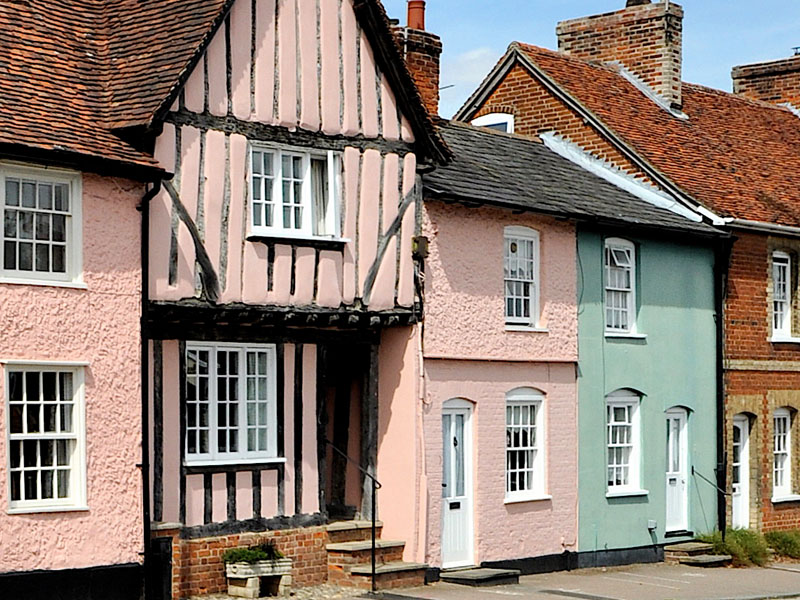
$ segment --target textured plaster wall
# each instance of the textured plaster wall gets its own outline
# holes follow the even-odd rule
[[[714,313],[713,254],[711,247],[630,237],[637,250],[637,329],[646,339],[605,338],[604,331],[603,298],[603,233],[587,230],[578,233],[578,249],[581,267],[579,295],[580,359],[579,363],[580,499],[580,524],[579,551],[587,551],[642,546],[665,541],[666,493],[665,469],[666,441],[665,410],[678,405],[689,409],[688,426],[689,464],[706,477],[713,480],[716,457],[716,386],[715,367],[716,345]],[[641,487],[650,492],[646,495],[606,499],[607,488],[605,414],[605,395],[620,388],[630,388],[643,394],[640,406],[642,450]],[[716,522],[716,494],[713,486],[690,474],[688,479],[689,529],[699,534],[714,529]],[[655,536],[648,533],[647,520],[657,521]]]
[[[431,357],[464,358],[521,361],[577,361],[576,269],[574,225],[548,217],[528,214],[514,214],[510,211],[493,208],[465,208],[433,201],[425,201],[424,233],[431,241],[430,254],[426,262],[425,331],[425,355]],[[540,326],[547,332],[510,332],[505,329],[504,306],[504,230],[505,226],[524,226],[538,231],[540,238]]]
[[[7,515],[6,440],[0,446],[0,463],[3,472],[0,488],[0,571],[76,568],[139,561],[142,548],[141,477],[136,464],[141,461],[139,325],[140,278],[139,215],[135,208],[144,193],[142,186],[126,180],[87,175],[83,176],[83,274],[88,290],[1,284],[2,301],[0,312],[0,352],[3,358],[32,360],[85,361],[91,364],[85,369],[86,445],[89,511]],[[6,431],[5,401],[0,404],[0,431]]]
[[[423,413],[428,484],[426,492],[429,500],[426,562],[434,566],[441,566],[442,454],[441,413],[443,403],[452,398],[462,398],[473,402],[473,478],[475,562],[543,556],[576,549],[577,519],[577,432],[574,426],[577,416],[575,369],[573,364],[515,363],[474,361],[425,360],[427,394]],[[505,394],[518,387],[533,387],[544,393],[546,472],[546,491],[553,499],[505,504]]]

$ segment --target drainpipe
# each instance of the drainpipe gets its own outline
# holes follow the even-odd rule
[[[141,467],[143,490],[142,494],[143,502],[143,532],[144,550],[143,554],[144,584],[144,597],[147,598],[148,594],[150,555],[151,516],[150,505],[150,472],[149,449],[150,440],[149,431],[150,426],[149,403],[149,336],[147,326],[147,316],[149,296],[149,203],[157,195],[161,188],[161,179],[157,179],[152,182],[152,186],[143,196],[139,209],[141,213],[140,253],[142,278],[141,291],[141,321],[140,325],[141,347],[141,392],[142,452]]]
[[[725,428],[725,397],[724,362],[725,322],[724,305],[727,288],[727,279],[733,239],[727,238],[719,241],[715,249],[714,279],[715,283],[716,344],[717,412],[717,485],[718,507],[717,514],[718,526],[724,542],[726,529],[726,516],[727,500],[725,492],[727,484],[727,457],[724,440]]]

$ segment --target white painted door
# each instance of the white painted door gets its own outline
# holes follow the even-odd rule
[[[443,445],[442,518],[442,568],[449,568],[473,565],[473,525],[471,475],[471,440],[470,429],[471,406],[466,401],[452,400],[445,404],[442,417]]]
[[[667,447],[666,488],[666,531],[684,531],[688,529],[688,497],[687,493],[688,469],[688,447],[686,431],[687,421],[687,412],[683,409],[675,408],[667,411],[666,423],[667,427],[666,443]]]
[[[750,474],[749,461],[749,421],[746,415],[736,415],[733,421],[733,432],[732,483],[732,527],[737,528],[749,528],[749,478]]]

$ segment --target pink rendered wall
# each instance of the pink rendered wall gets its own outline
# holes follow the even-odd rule
[[[87,289],[0,284],[2,298],[0,345],[3,358],[28,360],[85,361],[85,401],[88,511],[8,515],[6,476],[0,486],[0,571],[76,568],[121,563],[140,562],[142,546],[141,494],[141,473],[136,464],[141,462],[141,419],[139,309],[141,276],[140,261],[140,216],[136,209],[145,191],[140,183],[86,174],[83,178],[83,276]],[[4,400],[0,405],[0,431],[6,431]],[[0,445],[0,465],[6,465],[6,442]],[[4,398],[3,380],[0,376],[0,398]]]
[[[249,232],[248,189],[248,140],[240,135],[167,123],[156,144],[155,156],[168,171],[175,172],[175,186],[191,218],[195,221],[219,280],[222,303],[308,305],[335,308],[361,299],[375,311],[410,306],[415,302],[411,248],[415,227],[415,201],[401,217],[401,227],[390,239],[387,253],[378,258],[376,249],[397,215],[402,195],[415,194],[416,156],[352,148],[344,151],[342,182],[342,236],[350,240],[341,251],[318,251],[298,244],[293,254],[291,238],[275,246],[269,282],[269,253],[265,244],[246,240]],[[414,142],[407,120],[399,111],[394,93],[378,67],[365,35],[360,31],[351,1],[319,3],[319,35],[315,0],[263,0],[253,12],[250,0],[236,0],[228,23],[224,23],[186,83],[177,108],[185,114],[208,111],[213,115],[333,135],[363,136],[367,138]],[[195,276],[195,249],[187,227],[178,221],[168,194],[164,191],[151,202],[151,298],[172,301],[200,295]],[[371,270],[377,274],[371,293],[365,286]],[[170,239],[177,239],[177,257],[170,257]],[[174,281],[169,281],[170,261],[176,260]],[[226,76],[226,50],[230,51],[231,74]],[[255,34],[255,50],[251,60],[251,34]],[[296,283],[295,294],[289,294],[292,279]],[[226,27],[232,44],[226,49]]]
[[[386,329],[381,338],[379,361],[379,410],[377,475],[382,484],[378,497],[378,515],[384,524],[382,536],[386,539],[405,540],[405,560],[414,561],[419,541],[417,534],[417,524],[418,465],[421,459],[421,450],[416,443],[417,438],[418,389],[419,359],[417,349],[417,327]]]
[[[577,527],[577,405],[575,369],[573,364],[517,363],[477,361],[425,360],[425,370],[427,391],[424,412],[424,431],[427,478],[428,513],[426,563],[441,566],[441,514],[442,452],[441,411],[443,403],[452,398],[462,398],[473,402],[473,478],[475,562],[533,557],[575,550]],[[532,387],[544,392],[546,472],[546,491],[553,499],[505,504],[505,393],[519,387]]]
[[[577,361],[576,244],[574,225],[548,217],[528,214],[514,214],[510,211],[492,208],[466,208],[427,200],[425,204],[424,233],[431,239],[430,254],[426,262],[425,356],[435,357],[525,361]],[[504,314],[504,289],[503,274],[504,230],[505,226],[524,226],[538,231],[540,239],[540,285],[541,325],[545,332],[506,332]]]

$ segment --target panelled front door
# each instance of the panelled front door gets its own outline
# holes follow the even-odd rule
[[[750,475],[749,462],[749,421],[746,415],[736,415],[733,420],[733,441],[732,448],[733,452],[732,471],[732,527],[737,528],[749,528],[749,479]]]
[[[684,531],[688,529],[688,497],[687,493],[688,469],[688,447],[686,431],[687,419],[686,409],[675,408],[667,411],[666,416],[667,433],[666,440],[667,449],[666,486],[666,531]]]
[[[468,402],[461,400],[449,400],[444,406],[442,420],[443,444],[442,515],[442,568],[449,568],[473,565],[472,500],[471,477],[472,468],[471,435],[471,407]]]

